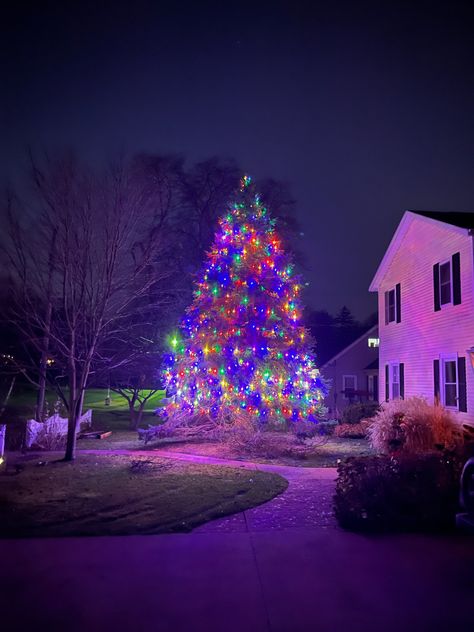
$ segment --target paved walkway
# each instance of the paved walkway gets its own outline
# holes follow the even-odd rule
[[[2,606],[2,625],[11,632],[44,629],[50,632],[151,632],[293,632],[346,630],[350,632],[419,632],[474,629],[474,538],[408,535],[373,537],[351,534],[335,528],[327,511],[334,482],[334,470],[314,471],[304,468],[284,468],[291,481],[288,491],[264,506],[246,512],[241,520],[204,525],[192,533],[156,536],[102,537],[0,541],[0,602]],[[282,471],[279,467],[235,462],[241,466]],[[295,511],[301,522],[290,520]]]
[[[207,523],[195,529],[192,533],[229,532],[261,532],[293,528],[336,527],[332,506],[332,499],[336,474],[336,468],[312,468],[271,465],[210,457],[198,457],[159,450],[158,454],[166,458],[177,458],[185,460],[274,472],[284,477],[289,483],[288,490],[267,503],[251,509]]]

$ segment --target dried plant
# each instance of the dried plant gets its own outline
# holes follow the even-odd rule
[[[395,400],[382,404],[381,409],[374,418],[368,430],[369,439],[373,447],[381,453],[389,453],[395,451],[407,453],[422,453],[438,448],[453,450],[459,447],[463,441],[460,426],[451,412],[442,406],[429,404],[423,397],[413,397],[406,400]]]

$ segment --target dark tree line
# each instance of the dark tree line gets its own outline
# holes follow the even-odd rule
[[[347,306],[343,306],[336,315],[332,315],[325,310],[316,310],[308,314],[307,323],[316,341],[316,350],[318,365],[320,366],[324,364],[363,334],[377,323],[377,314],[375,313],[365,320],[361,322],[356,320]]]

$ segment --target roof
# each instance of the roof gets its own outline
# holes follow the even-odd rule
[[[379,360],[377,357],[376,359],[366,366],[364,370],[375,370],[379,368]]]
[[[454,231],[468,235],[474,233],[474,213],[424,211],[406,210],[397,228],[369,287],[369,291],[373,292],[377,292],[381,281],[386,269],[397,251],[407,231],[414,219],[418,219],[430,223],[441,223],[450,227]]]
[[[474,229],[474,212],[451,212],[429,211],[423,211],[413,210],[412,213],[448,224],[461,228],[470,229]]]
[[[332,357],[320,367],[321,369],[334,361],[342,356],[347,352],[372,333],[378,330],[378,324],[376,324],[365,332],[359,337],[349,345],[342,350],[334,356]]]

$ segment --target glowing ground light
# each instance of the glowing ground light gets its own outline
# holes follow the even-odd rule
[[[293,266],[274,229],[274,222],[255,193],[249,177],[244,177],[237,198],[219,221],[219,229],[205,263],[201,279],[197,281],[194,299],[181,326],[180,334],[170,337],[171,356],[164,374],[168,390],[177,396],[162,411],[166,417],[176,412],[192,415],[201,412],[216,417],[243,411],[265,423],[271,420],[279,422],[303,419],[316,421],[323,411],[322,402],[326,389],[311,352],[311,339],[300,320],[302,309],[299,296],[302,283],[294,273]]]

